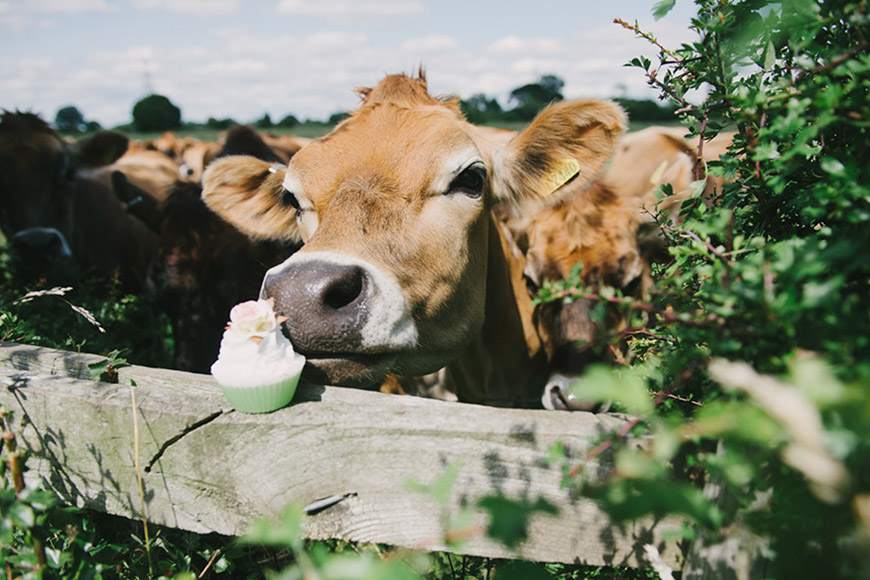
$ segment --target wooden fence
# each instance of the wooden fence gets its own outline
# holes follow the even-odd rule
[[[428,550],[444,550],[445,525],[464,508],[473,510],[474,522],[460,552],[475,555],[594,565],[649,566],[643,546],[651,543],[671,567],[680,568],[683,558],[677,542],[662,539],[681,526],[675,519],[616,525],[589,498],[575,497],[561,486],[562,469],[544,460],[550,446],[561,442],[569,456],[580,462],[601,437],[618,429],[626,419],[618,415],[501,409],[332,387],[301,385],[291,406],[270,414],[250,415],[233,411],[210,376],[135,366],[120,368],[118,384],[93,381],[86,366],[102,357],[0,342],[0,402],[14,412],[20,443],[32,451],[27,479],[38,478],[69,503],[132,518],[142,515],[136,465],[138,455],[148,521],[200,533],[243,534],[254,517],[275,517],[290,501],[306,505],[331,496],[330,505],[305,517],[305,536],[382,543]],[[512,551],[485,536],[486,514],[476,506],[478,499],[492,494],[533,502],[542,497],[558,508],[558,515],[536,514],[531,520],[528,540]],[[408,483],[431,484],[450,469],[458,471],[445,504]],[[585,472],[597,478],[608,471],[610,458],[605,453],[590,462]],[[134,412],[137,418],[140,444],[134,448]]]

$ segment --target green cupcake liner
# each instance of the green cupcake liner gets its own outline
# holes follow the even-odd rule
[[[222,391],[231,405],[238,411],[246,413],[268,413],[279,409],[288,405],[294,396],[299,379],[298,375],[289,379],[273,384],[254,387],[237,387],[221,385]]]

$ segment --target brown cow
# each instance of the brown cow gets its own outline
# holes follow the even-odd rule
[[[536,296],[544,283],[566,279],[577,264],[582,264],[580,275],[584,290],[590,291],[605,285],[621,289],[625,295],[640,297],[650,283],[649,266],[639,247],[637,235],[643,219],[636,207],[605,187],[600,182],[596,182],[572,198],[551,207],[544,208],[519,224],[514,220],[508,220],[518,248],[527,257],[524,273],[530,296]],[[566,389],[571,377],[579,375],[588,363],[614,360],[605,343],[594,348],[603,334],[622,326],[623,322],[614,310],[602,320],[591,316],[592,303],[587,298],[569,298],[536,306],[534,320],[548,354],[550,375],[543,390],[542,405],[549,409],[577,409],[588,410],[592,407],[572,399]]]
[[[292,135],[280,135],[265,134],[260,135],[267,145],[280,156],[285,164],[299,149],[312,141],[312,139],[305,138]]]
[[[615,104],[599,101],[566,101],[548,107],[523,131],[505,144],[485,138],[462,117],[457,101],[431,98],[422,76],[389,75],[374,88],[361,90],[362,106],[330,133],[302,148],[291,160],[284,176],[268,172],[269,164],[242,156],[214,162],[203,178],[206,203],[246,233],[264,238],[293,238],[298,232],[306,243],[300,251],[265,275],[262,295],[275,298],[276,309],[288,318],[284,328],[296,348],[308,358],[303,377],[317,382],[360,387],[378,387],[386,374],[421,375],[440,371],[443,388],[461,400],[506,406],[539,404],[547,360],[531,320],[530,299],[522,281],[523,258],[514,254],[490,210],[500,202],[519,210],[570,197],[589,183],[604,166],[625,126],[625,115]]]
[[[58,241],[53,245],[72,258],[81,268],[105,274],[119,272],[128,289],[135,289],[143,282],[146,269],[156,248],[157,236],[142,221],[126,212],[125,206],[106,184],[81,176],[79,169],[114,161],[127,149],[127,138],[119,134],[102,133],[91,139],[72,144],[65,141],[36,114],[4,111],[0,120],[0,228],[13,244],[20,244],[32,251],[35,244],[45,244],[47,234]]]
[[[200,182],[205,169],[215,158],[220,151],[223,145],[215,141],[201,141],[192,145],[184,150],[181,155],[181,164],[179,168],[179,174],[183,180],[198,183]]]
[[[521,249],[527,257],[526,273],[533,296],[545,281],[564,279],[575,265],[582,264],[581,279],[585,287],[594,288],[604,284],[620,289],[624,295],[643,297],[651,283],[649,268],[651,263],[666,257],[666,249],[658,224],[652,219],[658,210],[669,210],[669,223],[679,222],[679,205],[689,193],[689,185],[695,180],[697,149],[684,139],[685,130],[681,128],[651,127],[622,137],[607,171],[597,183],[571,200],[519,221],[507,219]],[[591,320],[588,300],[578,299],[539,306],[535,316],[539,329],[546,337],[544,343],[554,349],[550,377],[544,392],[543,405],[549,409],[588,408],[586,404],[571,398],[567,386],[588,362],[610,360],[609,351],[592,349],[602,333],[611,332],[626,323],[617,316],[609,316],[604,325]],[[704,161],[717,159],[732,136],[725,135],[704,146]],[[721,180],[711,177],[706,182],[706,195],[712,195],[721,185]],[[675,194],[660,200],[656,193],[662,184],[669,184]]]

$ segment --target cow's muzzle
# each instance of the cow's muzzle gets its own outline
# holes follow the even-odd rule
[[[407,309],[405,300],[397,281],[368,263],[349,256],[332,252],[299,253],[267,272],[261,292],[263,298],[274,298],[276,312],[286,317],[284,329],[296,351],[306,356],[309,364],[305,376],[310,380],[348,386],[375,386],[389,370],[397,355],[412,348],[416,344],[417,333]]]

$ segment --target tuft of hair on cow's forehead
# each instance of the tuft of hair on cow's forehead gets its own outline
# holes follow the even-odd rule
[[[459,99],[451,96],[441,97],[435,97],[429,94],[424,72],[421,70],[418,77],[410,77],[404,74],[398,74],[388,75],[373,88],[362,87],[355,90],[362,100],[362,105],[354,114],[364,111],[368,107],[373,107],[383,103],[389,103],[401,107],[414,107],[424,105],[440,105],[461,116]]]

